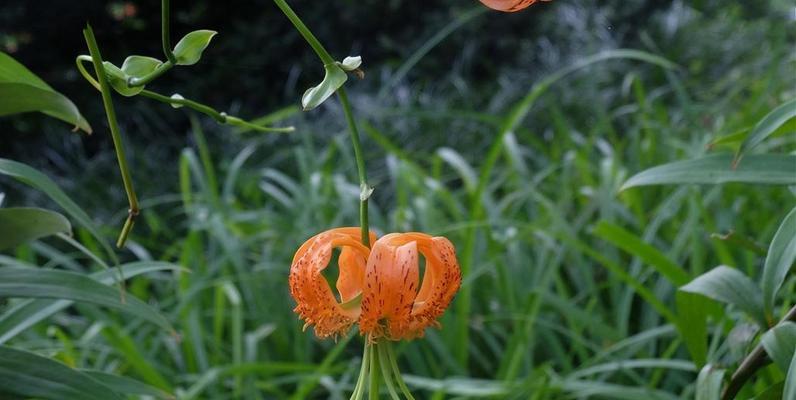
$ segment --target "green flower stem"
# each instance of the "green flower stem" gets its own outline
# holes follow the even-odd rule
[[[370,359],[369,387],[369,400],[379,400],[379,396],[380,382],[381,373],[379,365],[379,353],[374,344],[371,344]]]
[[[176,64],[177,60],[171,49],[170,38],[170,0],[162,0],[161,5],[161,24],[162,48],[167,60],[171,64]]]
[[[310,45],[325,65],[333,64],[335,61],[314,35],[307,27],[287,3],[285,0],[273,0],[276,4],[288,18],[294,26]]]
[[[371,189],[367,183],[367,179],[363,154],[362,152],[358,129],[344,88],[340,87],[337,91],[346,119],[353,144],[359,178],[360,184],[360,214],[361,242],[370,248],[368,213],[368,199],[370,195]],[[321,60],[325,66],[335,63],[332,57],[309,29],[287,3],[285,0],[273,0],[276,4],[310,45]]]
[[[291,132],[295,130],[293,126],[285,127],[269,127],[257,125],[251,122],[246,121],[237,117],[228,115],[204,104],[191,100],[183,98],[176,98],[170,97],[148,90],[143,90],[138,94],[165,103],[180,106],[185,106],[209,116],[222,124],[242,124],[249,128],[260,131],[267,132]]]
[[[117,247],[123,247],[134,224],[134,220],[140,211],[137,197],[134,190],[131,176],[129,170],[118,124],[111,96],[111,89],[103,69],[101,54],[92,29],[89,24],[83,31],[85,39],[87,43],[94,67],[102,97],[103,103],[107,117],[117,158],[129,204],[128,216],[116,243]]]
[[[400,400],[395,388],[393,381],[394,372],[390,365],[389,354],[386,349],[392,345],[389,341],[384,340],[374,345],[378,351],[379,365],[386,385],[390,395],[393,400]]]
[[[392,345],[388,343],[385,346],[385,347],[392,372],[400,389],[401,389],[403,395],[409,400],[415,400],[403,379],[397,364],[397,359]]]
[[[360,204],[361,242],[370,248],[368,212],[368,199],[370,195],[371,189],[367,182],[367,178],[364,158],[359,133],[345,89],[341,86],[337,91],[345,116],[349,129],[354,151],[360,184]]]
[[[362,359],[362,363],[360,371],[355,388],[350,399],[351,400],[362,400],[364,396],[365,390],[369,369],[370,359],[371,345],[366,341],[364,348]]]

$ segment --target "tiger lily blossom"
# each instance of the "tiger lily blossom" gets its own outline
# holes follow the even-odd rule
[[[358,321],[361,333],[374,343],[382,339],[394,341],[421,337],[428,326],[438,326],[437,319],[444,313],[460,286],[461,276],[453,245],[448,239],[415,232],[405,233],[392,233],[375,240],[375,235],[371,233],[372,249],[364,245],[359,240],[360,231],[358,227],[331,229],[312,237],[301,246],[294,256],[289,275],[290,292],[297,304],[295,311],[305,322],[305,328],[312,325],[318,338],[343,335]],[[335,295],[322,273],[331,261],[333,248],[341,248],[338,259],[339,271],[336,287],[339,297]],[[425,257],[425,271],[421,282],[419,257]]]
[[[483,4],[492,9],[505,12],[514,12],[522,10],[539,1],[551,1],[549,0],[480,0]]]

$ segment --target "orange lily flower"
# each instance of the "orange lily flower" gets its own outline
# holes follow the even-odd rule
[[[437,319],[449,305],[460,285],[461,276],[453,245],[445,237],[434,237],[421,233],[391,233],[377,240],[371,233],[372,250],[359,242],[359,228],[336,228],[317,235],[305,242],[296,253],[290,270],[290,292],[298,304],[294,311],[306,322],[305,327],[313,325],[317,336],[321,338],[343,334],[358,320],[361,332],[374,342],[381,338],[392,340],[411,339],[422,336],[427,326],[438,326]],[[340,246],[341,252],[338,261],[340,272],[336,285],[340,301],[335,296],[322,274],[331,259],[332,250]],[[423,255],[426,261],[425,273],[420,283],[419,255]]]
[[[479,0],[486,6],[495,10],[506,12],[515,12],[524,9],[538,1],[551,1],[549,0]]]

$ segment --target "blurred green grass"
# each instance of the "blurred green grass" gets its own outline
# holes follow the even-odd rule
[[[710,237],[731,230],[764,246],[793,202],[793,194],[784,188],[743,185],[656,187],[617,192],[627,177],[650,166],[707,153],[711,140],[752,127],[765,113],[795,94],[794,23],[776,2],[751,14],[744,6],[719,2],[671,3],[621,40],[591,26],[620,7],[583,9],[560,1],[545,24],[560,24],[573,38],[563,44],[514,38],[507,32],[496,39],[522,53],[508,62],[487,58],[483,41],[459,48],[444,39],[380,97],[378,90],[402,64],[376,66],[365,81],[351,86],[353,102],[362,123],[371,182],[375,187],[370,222],[378,232],[417,230],[448,236],[469,265],[462,293],[442,320],[443,330],[429,330],[425,339],[399,345],[399,360],[419,398],[464,398],[555,399],[559,398],[672,399],[693,397],[697,371],[665,312],[674,310],[673,287],[642,260],[619,250],[592,230],[598,222],[616,224],[656,248],[693,277],[719,264],[733,265],[757,277],[761,256]],[[77,366],[132,376],[185,398],[345,398],[357,377],[360,338],[318,342],[293,313],[286,282],[291,253],[308,237],[329,227],[356,224],[358,187],[353,157],[336,103],[318,114],[286,113],[298,131],[286,138],[236,132],[198,118],[183,129],[188,134],[162,138],[173,129],[174,111],[137,103],[128,114],[125,130],[144,210],[124,260],[168,260],[191,270],[152,273],[129,280],[129,292],[161,308],[182,335],[179,342],[158,328],[83,304],[29,329],[8,342],[14,346],[40,351]],[[62,186],[114,236],[117,223],[126,213],[122,189],[107,150],[87,156],[76,138],[64,138],[35,150],[13,150],[18,160],[37,164],[34,153],[47,160]],[[670,71],[644,62],[620,59],[596,63],[552,85],[522,114],[523,98],[544,78],[626,41],[679,65]],[[96,261],[62,242],[44,241],[20,249],[13,255],[26,263],[84,271],[98,270]],[[708,357],[729,365],[743,357],[743,343],[733,345],[727,314],[714,317]],[[791,152],[796,148],[793,121],[760,151]],[[36,194],[3,180],[7,203],[42,202]],[[461,31],[473,35],[473,26],[495,26],[498,16],[486,13],[465,24]],[[475,80],[470,64],[497,68],[491,80]],[[438,22],[413,49],[418,50],[450,21]],[[759,379],[758,390],[778,380],[777,371],[770,369]],[[78,231],[80,242],[99,255],[99,246],[86,232]],[[788,280],[783,291],[793,303],[796,281]],[[450,70],[439,74],[446,53],[455,55]],[[543,62],[524,52],[551,52]],[[595,18],[577,22],[579,14]]]

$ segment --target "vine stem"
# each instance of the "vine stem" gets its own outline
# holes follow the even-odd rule
[[[746,382],[749,379],[760,369],[767,365],[772,361],[767,356],[766,352],[762,344],[758,344],[752,352],[744,359],[739,367],[733,374],[727,386],[722,394],[721,400],[733,400]],[[796,323],[796,306],[793,306],[783,318],[780,322],[791,321]]]
[[[325,65],[331,64],[335,62],[331,55],[326,50],[314,35],[298,16],[287,3],[285,0],[273,0],[313,49],[318,56]]]
[[[340,87],[337,92],[346,120],[353,145],[360,185],[360,216],[361,240],[364,245],[370,247],[368,212],[368,200],[372,190],[367,183],[367,178],[363,153],[359,133],[349,100],[344,88]],[[285,0],[273,0],[313,49],[325,66],[335,63],[333,58],[299,17],[292,9]]]
[[[123,182],[129,205],[128,216],[121,231],[116,244],[119,248],[123,247],[133,227],[136,218],[140,211],[127,161],[111,95],[111,89],[104,71],[101,54],[91,27],[88,23],[86,27],[83,31],[84,36],[87,43],[101,93],[104,106]]]

